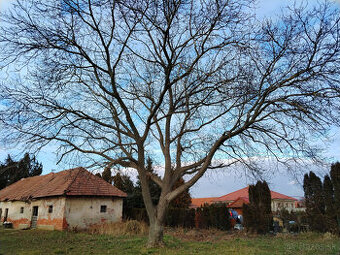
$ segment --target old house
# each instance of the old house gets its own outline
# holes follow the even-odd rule
[[[206,203],[210,204],[215,203],[222,203],[227,204],[229,208],[235,209],[240,214],[242,214],[242,207],[244,203],[249,203],[248,187],[232,192],[220,197],[214,197],[205,199],[203,198],[193,198],[191,207],[193,208],[198,207]],[[296,199],[274,191],[271,191],[271,203],[272,211],[275,212],[281,209],[285,209],[289,211],[297,211],[296,205],[298,200]]]
[[[83,229],[97,223],[120,221],[122,217],[123,199],[126,195],[125,193],[83,168],[77,168],[49,174],[41,176],[37,176],[23,179],[1,190],[0,191],[0,218],[1,222],[11,222],[14,228],[25,228],[34,227],[53,230],[76,229]]]

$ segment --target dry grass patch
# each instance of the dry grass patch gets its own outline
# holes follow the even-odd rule
[[[142,235],[146,235],[148,232],[148,226],[145,222],[141,222],[134,220],[130,220],[126,221],[111,223],[106,223],[94,225],[88,230],[89,233],[94,234],[98,234],[102,235],[104,234],[118,236],[127,236]]]
[[[166,228],[165,232],[166,234],[174,237],[184,241],[210,242],[215,242],[223,240],[230,240],[235,238],[244,237],[250,237],[248,236],[250,235],[243,231],[224,231],[216,229],[210,228],[212,229],[195,229],[175,228]]]

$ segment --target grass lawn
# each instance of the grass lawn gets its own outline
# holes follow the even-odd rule
[[[167,234],[165,237],[166,246],[164,248],[150,249],[145,248],[146,236],[120,236],[100,235],[81,233],[35,230],[12,230],[0,228],[0,254],[72,254],[220,254],[244,254],[248,255],[255,254],[292,254],[296,255],[313,254],[337,255],[340,254],[340,239],[331,236],[312,233],[308,233],[297,235],[282,235],[274,237],[270,236],[257,237],[235,236],[224,234],[214,240],[214,236],[210,236],[206,241],[188,240],[184,238],[175,237],[176,235]]]

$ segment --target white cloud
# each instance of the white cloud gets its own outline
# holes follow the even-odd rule
[[[294,185],[298,184],[298,182],[294,180],[289,182],[288,181],[288,185]]]

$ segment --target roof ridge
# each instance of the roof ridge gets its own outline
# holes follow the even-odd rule
[[[299,199],[294,198],[294,197],[283,194],[276,191],[270,190],[271,192],[276,193],[280,195],[284,196],[291,199],[297,200]]]
[[[79,171],[83,168],[82,167],[78,167],[76,168],[71,169],[67,170],[64,171],[70,171],[70,176],[72,179],[72,173],[71,171],[78,170],[78,171],[71,182],[69,184],[66,188],[65,186],[64,194],[66,194],[69,190],[71,186],[76,180],[81,171]]]
[[[96,176],[84,168],[82,167],[77,167],[72,169],[61,171],[57,173],[42,175],[35,178],[26,178],[8,186],[0,191],[0,201],[10,200],[8,201],[23,200],[55,196],[96,196],[119,197],[125,197],[126,193],[111,185],[100,178],[95,178]]]

